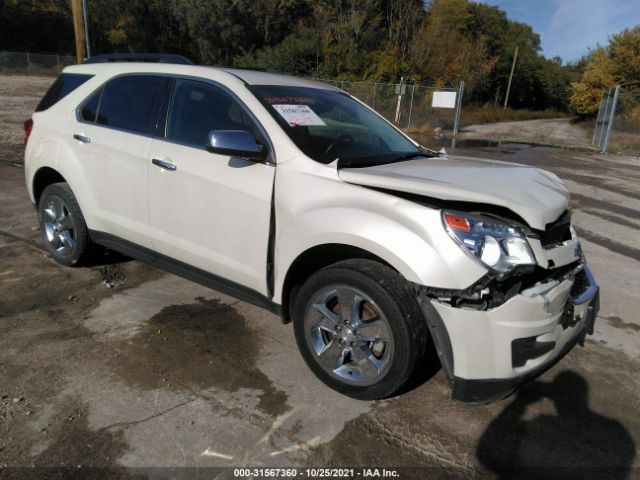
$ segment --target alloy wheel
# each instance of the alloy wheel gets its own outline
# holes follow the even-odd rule
[[[74,226],[73,216],[60,197],[53,195],[47,198],[45,207],[43,210],[43,225],[47,241],[56,254],[62,256],[66,256],[70,254],[76,244]]]
[[[318,363],[327,373],[345,382],[361,386],[371,385],[377,382],[386,374],[393,352],[393,339],[388,321],[374,301],[362,292],[347,286],[332,286],[320,291],[310,303],[305,316],[305,329],[307,340]]]

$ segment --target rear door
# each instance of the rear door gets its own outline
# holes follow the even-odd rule
[[[216,84],[188,79],[176,79],[170,103],[164,138],[155,139],[150,149],[148,186],[150,233],[155,251],[266,295],[267,291],[267,255],[271,210],[271,199],[275,169],[273,165],[207,152],[208,133],[213,130],[245,130],[251,132],[263,144],[266,140],[249,112],[233,95]]]
[[[78,111],[79,121],[74,123],[68,133],[75,138],[74,147],[82,163],[86,181],[90,185],[93,198],[92,217],[93,222],[92,229],[108,233],[151,249],[148,229],[147,184],[148,156],[156,126],[161,92],[168,80],[162,76],[148,75],[125,75],[111,80],[87,100]]]

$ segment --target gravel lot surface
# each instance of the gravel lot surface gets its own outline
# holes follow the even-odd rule
[[[462,127],[458,138],[464,140],[478,139],[483,140],[505,141],[556,145],[560,146],[583,147],[590,145],[591,137],[587,131],[571,123],[570,119],[566,118],[559,119],[545,119],[473,125]]]
[[[403,396],[379,402],[359,402],[336,394],[316,380],[297,353],[292,328],[263,310],[115,254],[107,254],[91,267],[68,268],[57,265],[42,248],[35,213],[24,188],[21,124],[52,79],[0,77],[0,384],[0,475],[41,478],[50,470],[19,468],[28,467],[100,467],[96,474],[123,477],[163,474],[126,467],[289,466],[376,466],[416,467],[401,478],[506,478],[521,477],[626,478],[640,474],[640,398],[640,161],[637,157],[607,156],[514,144],[459,152],[542,166],[559,174],[571,190],[575,221],[591,266],[602,287],[601,308],[594,336],[541,377],[510,398],[487,406],[469,406],[452,401],[443,371],[424,379]]]

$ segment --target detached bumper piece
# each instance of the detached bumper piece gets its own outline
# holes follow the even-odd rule
[[[452,390],[452,398],[466,403],[485,404],[504,398],[521,386],[539,376],[556,364],[578,343],[583,345],[587,334],[593,334],[595,320],[599,310],[599,288],[586,265],[572,283],[564,282],[536,298],[522,298],[518,295],[500,307],[484,312],[464,311],[430,300],[422,291],[419,297],[421,306],[430,327],[435,345]],[[479,363],[483,365],[482,370],[478,368]]]

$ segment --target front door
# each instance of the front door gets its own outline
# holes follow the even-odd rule
[[[267,254],[269,238],[272,193],[275,166],[239,158],[209,153],[206,148],[209,132],[213,130],[246,130],[257,136],[256,127],[239,102],[221,88],[206,82],[177,79],[171,99],[164,138],[156,138],[152,143],[149,155],[148,198],[150,233],[153,249],[159,253],[219,276],[265,295],[267,294]]]

